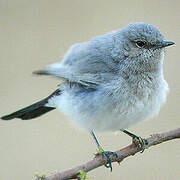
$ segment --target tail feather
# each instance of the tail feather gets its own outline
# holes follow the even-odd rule
[[[23,120],[27,120],[35,118],[40,116],[47,112],[51,111],[52,110],[56,108],[51,107],[47,107],[43,105],[42,104],[41,100],[40,102],[34,104],[22,109],[15,112],[11,114],[1,117],[1,119],[6,120],[11,120],[15,118],[19,118]]]
[[[3,116],[2,118],[1,116],[1,119],[6,120],[11,120],[15,118],[19,118],[23,120],[27,120],[35,118],[40,116],[56,108],[54,107],[49,107],[45,106],[48,102],[49,99],[53,96],[55,96],[60,95],[60,91],[59,89],[57,90],[49,96],[46,98],[40,101],[29,106],[15,112],[11,114]]]

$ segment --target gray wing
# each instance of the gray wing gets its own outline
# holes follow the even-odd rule
[[[88,42],[75,44],[69,50],[63,59],[60,63],[53,64],[47,67],[46,69],[34,72],[35,74],[44,75],[50,75],[67,80],[67,81],[80,83],[87,86],[94,87],[106,82],[110,81],[114,76],[117,70],[117,64],[113,59],[111,55],[111,52],[113,48],[113,39],[110,34],[105,34],[107,35],[97,37]]]

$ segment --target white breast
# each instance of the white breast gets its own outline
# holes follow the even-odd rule
[[[103,88],[96,91],[92,92],[81,91],[77,93],[77,89],[71,88],[64,90],[63,94],[55,98],[52,98],[47,104],[52,104],[65,114],[69,116],[72,121],[79,127],[81,127],[89,131],[93,130],[100,131],[114,131],[126,128],[136,123],[150,118],[158,113],[162,104],[166,101],[166,98],[168,90],[168,85],[163,76],[163,72],[160,72],[154,84],[150,87],[144,85],[143,89],[140,89],[143,93],[141,97],[139,97],[135,94],[131,93],[131,89],[129,89],[122,85],[122,81],[119,81],[119,86],[118,84],[114,85],[113,88],[117,86],[117,88],[113,89]],[[113,95],[108,92],[114,92]],[[108,86],[111,88],[112,86]]]
[[[101,94],[101,92],[97,92],[90,94],[81,94],[74,96],[72,92],[70,91],[65,92],[60,96],[58,98],[52,99],[53,102],[60,111],[67,115],[71,119],[74,124],[78,126],[88,130],[105,131],[114,131],[126,128],[136,123],[150,118],[158,113],[161,105],[165,102],[168,90],[168,86],[165,80],[162,80],[157,90],[151,94],[147,94],[147,96],[141,100],[133,99],[129,100],[131,101],[126,101],[121,98],[121,100],[118,104],[113,102],[110,96],[106,94]]]

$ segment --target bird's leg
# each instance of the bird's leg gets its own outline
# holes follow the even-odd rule
[[[99,143],[93,131],[91,131],[91,134],[93,138],[94,139],[97,146],[98,147],[97,154],[101,154],[103,158],[105,165],[106,168],[110,168],[111,172],[112,170],[112,160],[110,156],[111,155],[115,156],[117,158],[118,157],[117,153],[109,151],[104,151],[102,147]],[[105,163],[108,162],[107,164]]]
[[[148,148],[148,141],[147,140],[136,135],[126,130],[122,129],[121,131],[133,138],[133,142],[136,146],[140,146],[142,149],[141,153],[145,152],[143,151]]]

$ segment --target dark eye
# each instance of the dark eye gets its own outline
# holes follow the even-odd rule
[[[145,46],[146,43],[143,41],[136,41],[136,46],[141,48],[141,47]]]

